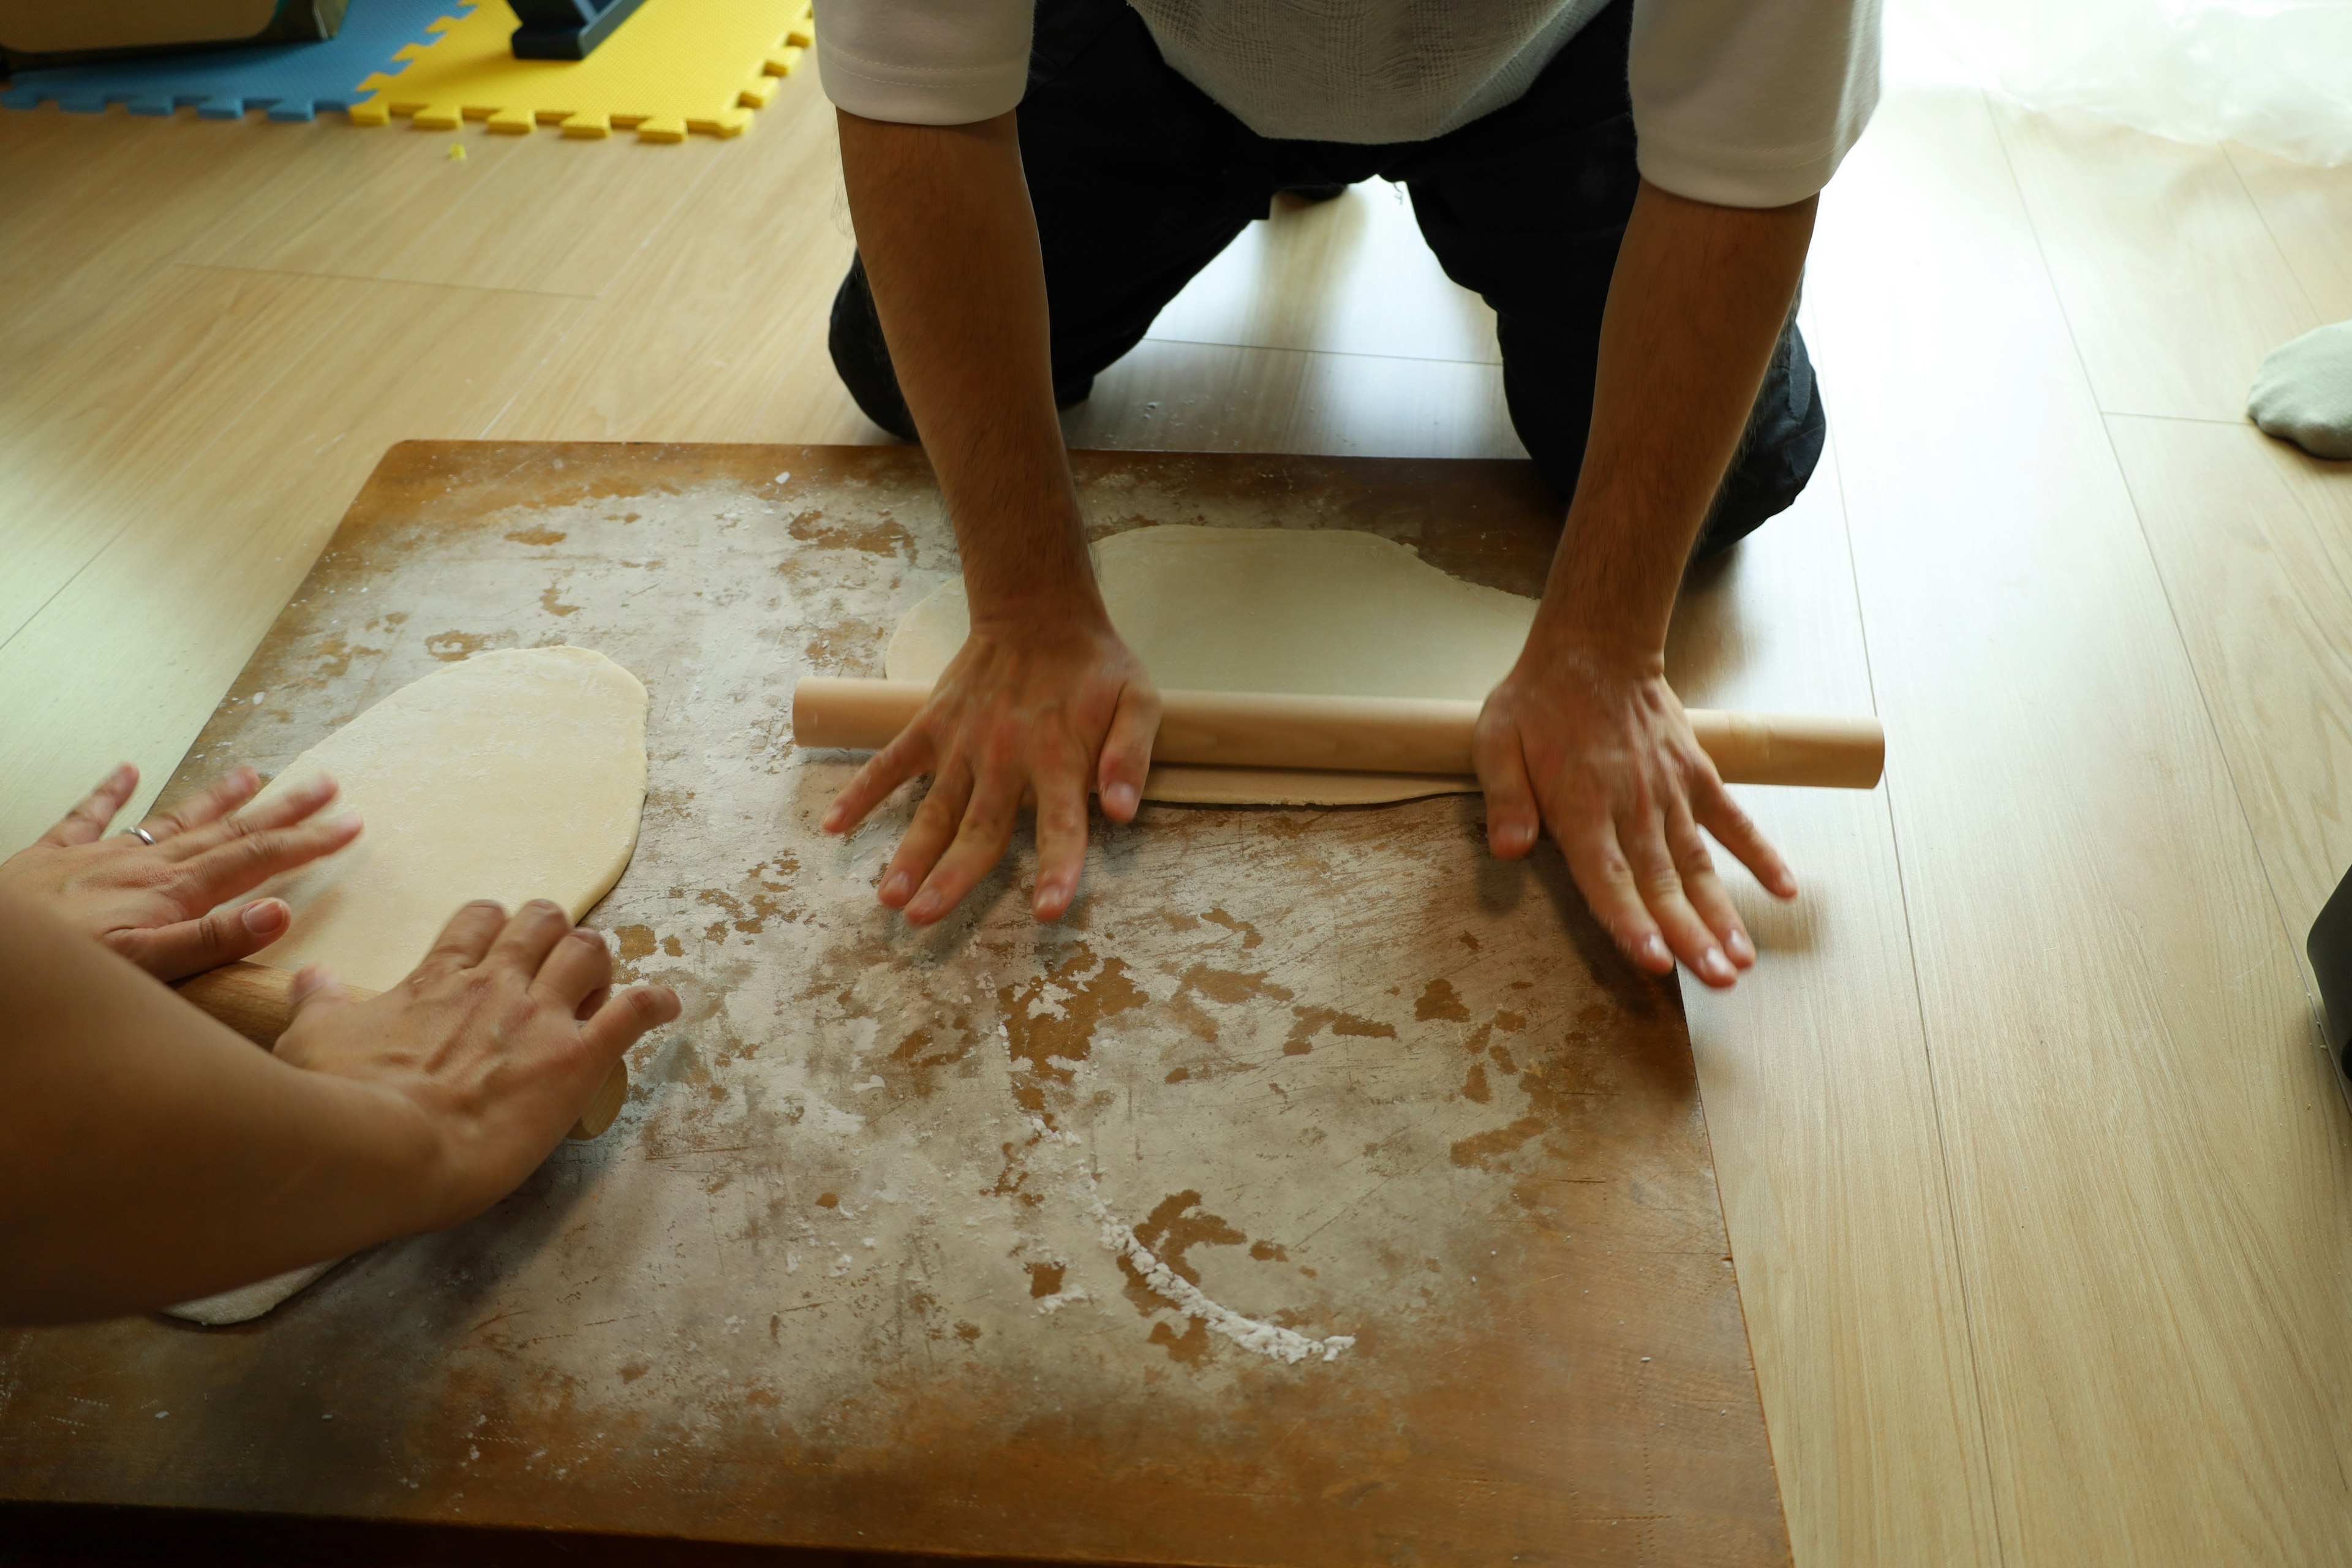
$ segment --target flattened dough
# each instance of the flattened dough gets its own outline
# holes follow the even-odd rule
[[[387,990],[415,966],[452,914],[469,899],[492,898],[512,909],[536,896],[554,900],[577,921],[617,881],[634,850],[645,793],[646,690],[629,671],[593,650],[567,647],[485,652],[401,688],[297,759],[263,791],[260,800],[324,771],[341,784],[338,805],[360,812],[366,828],[348,849],[264,885],[293,908],[292,931],[258,959],[282,968],[325,962],[352,984]]]
[[[1517,659],[1537,601],[1462,581],[1431,566],[1404,546],[1370,533],[1332,530],[1244,530],[1161,524],[1118,534],[1095,547],[1096,568],[1112,620],[1163,689],[1482,700]],[[1144,794],[1151,799],[1204,804],[1331,805],[1390,802],[1476,789],[1469,778],[1161,765],[1152,768]],[[969,606],[959,578],[912,607],[898,626],[886,653],[886,672],[893,679],[935,680],[969,634]]]
[[[223,1326],[249,1321],[268,1313],[335,1268],[340,1259],[308,1266],[209,1297],[166,1309],[167,1315],[207,1326]]]
[[[646,690],[629,671],[593,650],[559,647],[482,653],[395,691],[291,763],[257,798],[266,800],[299,781],[328,772],[342,785],[338,805],[359,811],[366,824],[361,838],[337,855],[268,882],[255,894],[284,897],[295,916],[290,933],[257,957],[284,969],[324,962],[353,985],[387,990],[415,966],[455,910],[472,898],[494,898],[511,909],[536,896],[554,900],[577,921],[616,882],[634,851],[645,794]],[[331,1263],[312,1266],[171,1310],[173,1315],[208,1324],[242,1321],[267,1312],[323,1274]]]

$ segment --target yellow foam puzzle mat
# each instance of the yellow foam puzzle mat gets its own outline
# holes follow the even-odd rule
[[[372,95],[348,110],[355,124],[381,124],[404,114],[419,129],[446,131],[467,119],[485,121],[491,131],[522,134],[541,124],[558,125],[565,136],[600,138],[633,127],[642,142],[679,142],[692,131],[725,138],[742,134],[813,40],[810,0],[649,0],[587,58],[577,61],[518,59],[509,43],[519,21],[505,0],[482,0],[465,15],[435,23],[435,41],[401,49],[394,58],[408,62],[395,74],[376,74],[359,84]]]

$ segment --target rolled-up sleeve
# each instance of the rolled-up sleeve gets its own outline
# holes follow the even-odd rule
[[[1642,174],[1653,182],[1680,195],[1720,205],[1757,208],[1790,205],[1819,193],[1863,132],[1879,95],[1879,0],[1635,0],[1628,71]]]
[[[1016,107],[1025,89],[1034,0],[820,0],[815,8],[815,32],[822,85],[835,106],[866,118],[915,124],[962,124],[991,119]]]

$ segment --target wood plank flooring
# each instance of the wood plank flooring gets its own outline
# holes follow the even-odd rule
[[[1888,782],[1874,795],[1744,792],[1805,883],[1791,908],[1740,889],[1766,957],[1734,994],[1688,999],[1732,1241],[1798,1562],[1824,1564],[2322,1564],[2352,1556],[2352,1121],[2321,1052],[2301,936],[2352,856],[2352,465],[2316,463],[2259,436],[2240,416],[2252,367],[2280,340],[2352,313],[2352,175],[1998,107],[1929,52],[1897,38],[1885,108],[1823,203],[1804,317],[1833,424],[1832,453],[1797,508],[1691,585],[1674,633],[1675,677],[1696,702],[1881,714],[1891,735]],[[832,377],[824,314],[850,250],[830,115],[809,72],[791,79],[741,142],[666,147],[401,131],[0,112],[0,846],[26,839],[124,755],[161,784],[386,446],[406,437],[845,441],[879,440]],[[1465,456],[1516,455],[1486,310],[1443,279],[1393,190],[1374,184],[1314,208],[1286,203],[1203,274],[1067,422],[1079,445]]]
[[[1882,137],[1854,154],[1813,276],[1826,379],[1876,391],[1842,405],[1839,457],[1876,696],[1890,735],[1889,798],[1939,1112],[2004,1559],[2033,1563],[2321,1562],[2346,1538],[2341,1384],[2352,1352],[2333,1264],[2347,1241],[2345,1117],[2314,1046],[2300,976],[2180,635],[2107,436],[2059,269],[2041,260],[2059,241],[2031,223],[1994,118],[1975,96],[1920,92],[1885,105]]]
[[[1800,872],[1801,899],[1781,906],[1741,876],[1734,891],[1761,950],[1771,954],[1727,997],[1685,985],[1685,995],[1754,1354],[1798,1563],[1997,1564],[2000,1556],[1946,1167],[1889,805],[1892,783],[1873,794],[1751,788],[1737,792]],[[1674,625],[1669,665],[1686,700],[1712,706],[1821,712],[1871,712],[1875,700],[1833,451],[1796,506],[1692,584]]]

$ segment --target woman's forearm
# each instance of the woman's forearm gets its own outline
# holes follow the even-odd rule
[[[149,976],[22,898],[0,892],[0,1101],[18,1118],[0,1144],[0,1320],[54,1321],[142,1310],[198,1297],[431,1225],[436,1144],[412,1106],[375,1085],[294,1068],[215,1023]]]

